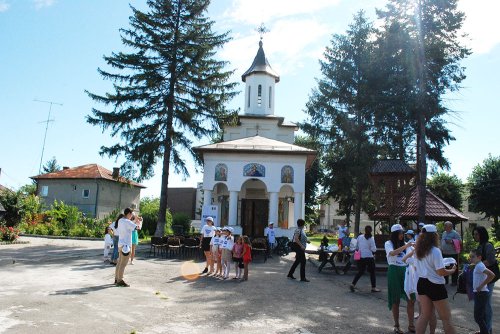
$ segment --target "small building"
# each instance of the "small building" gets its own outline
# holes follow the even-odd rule
[[[130,207],[134,209],[139,209],[140,197],[140,190],[146,187],[138,183],[120,176],[119,172],[119,168],[113,168],[112,172],[105,168],[96,164],[89,164],[72,168],[66,167],[59,171],[30,177],[37,182],[37,193],[48,208],[55,200],[62,201],[66,204],[76,206],[82,212],[91,217],[102,218],[117,209],[121,211],[124,207]]]

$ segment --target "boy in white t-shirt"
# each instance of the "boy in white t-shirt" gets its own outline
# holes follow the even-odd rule
[[[480,329],[480,334],[490,334],[486,322],[486,312],[485,312],[488,296],[488,291],[487,284],[491,282],[494,279],[495,275],[491,270],[487,269],[482,260],[482,255],[475,250],[472,250],[470,254],[470,262],[475,265],[473,273],[473,281],[474,303],[474,318]]]
[[[272,252],[275,247],[276,243],[276,239],[275,235],[274,224],[273,222],[269,222],[268,227],[265,228],[264,235],[267,239],[269,250],[268,248],[269,253],[269,257],[272,257]]]

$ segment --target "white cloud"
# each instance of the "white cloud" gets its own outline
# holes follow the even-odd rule
[[[43,8],[52,6],[55,2],[55,0],[33,0],[35,7],[38,10]]]
[[[8,10],[10,6],[10,4],[5,1],[0,0],[0,12],[4,12]]]
[[[323,41],[331,34],[331,30],[325,25],[313,19],[283,19],[277,21],[269,28],[271,32],[265,35],[263,42],[266,55],[270,62],[273,69],[281,75],[289,75],[294,73],[296,69],[301,67],[305,59],[312,59],[316,60],[320,58],[325,46]],[[251,65],[253,58],[257,53],[259,37],[256,31],[252,34],[243,36],[238,34],[234,35],[234,39],[227,44],[221,52],[222,58],[231,61],[231,67],[236,68],[239,76]]]
[[[497,25],[498,13],[500,10],[500,2],[497,0],[483,0],[479,1],[469,0],[460,0],[457,7],[467,15],[463,27],[463,31],[469,35],[468,38],[471,40],[464,42],[467,46],[471,47],[474,54],[482,54],[487,53],[493,49],[496,45],[500,43],[500,34],[498,34]]]
[[[245,0],[234,0],[230,8],[224,12],[224,16],[239,22],[254,25],[264,22],[267,22],[281,18],[301,14],[301,15],[313,13],[339,4],[342,0],[317,0],[311,1],[306,4],[300,0],[255,0],[251,1]]]

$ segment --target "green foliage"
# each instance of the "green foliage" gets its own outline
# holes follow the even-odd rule
[[[6,211],[5,215],[2,220],[5,221],[6,226],[16,226],[24,220],[31,220],[36,214],[40,213],[42,209],[42,205],[38,196],[36,196],[36,186],[32,185],[24,185],[16,192],[7,190],[0,192],[0,200]]]
[[[464,186],[459,178],[455,175],[451,175],[444,173],[436,173],[427,183],[428,187],[433,193],[458,210],[462,210],[463,194]]]
[[[142,230],[149,235],[154,235],[156,230],[159,214],[160,202],[159,198],[146,197],[141,199],[140,206],[140,211],[143,221]],[[172,233],[171,227],[172,225],[172,215],[168,209],[166,212],[166,226],[164,234],[168,234]]]
[[[121,136],[117,144],[101,148],[101,154],[112,156],[125,155],[125,162],[121,168],[125,175],[140,180],[150,178],[158,161],[163,163],[163,175],[158,222],[156,234],[161,235],[166,225],[168,178],[170,171],[188,176],[185,159],[181,155],[181,151],[189,152],[197,164],[201,162],[192,149],[193,140],[216,135],[223,124],[234,118],[235,111],[227,109],[226,104],[236,95],[235,82],[228,82],[233,72],[224,70],[228,63],[216,57],[216,51],[229,41],[228,33],[216,34],[213,28],[214,23],[206,16],[210,0],[149,0],[147,11],[141,11],[131,6],[130,27],[121,29],[121,40],[129,52],[115,52],[103,58],[116,72],[97,69],[104,79],[112,81],[114,91],[102,94],[87,93],[94,101],[110,107],[110,111],[94,109],[87,120],[90,124],[100,126],[103,130],[110,129],[113,136]]]
[[[476,165],[468,179],[469,195],[469,205],[472,211],[484,214],[485,216],[494,220],[493,227],[494,233],[497,240],[500,240],[500,226],[499,222],[500,210],[500,157],[492,157],[490,154],[489,157],[483,161],[482,165]]]
[[[172,227],[178,226],[182,227],[182,232],[180,233],[185,234],[190,233],[191,229],[191,220],[188,214],[182,213],[174,213],[172,216]],[[174,231],[175,233],[175,229],[173,227]]]

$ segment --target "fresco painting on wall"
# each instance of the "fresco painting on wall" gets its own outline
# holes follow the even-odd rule
[[[258,177],[265,177],[265,168],[263,165],[256,163],[251,163],[246,165],[245,165],[243,169],[243,176]]]
[[[287,165],[281,168],[281,183],[293,183],[294,181],[294,171],[292,167]]]
[[[217,164],[215,168],[215,181],[227,181],[227,173],[228,169],[226,165],[224,164]]]

